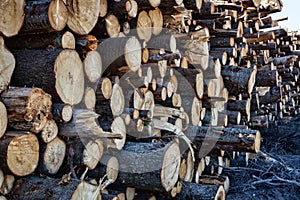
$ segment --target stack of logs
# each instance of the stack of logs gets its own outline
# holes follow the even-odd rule
[[[259,129],[274,125],[283,117],[298,114],[300,110],[300,59],[300,36],[281,28],[277,23],[288,18],[272,19],[272,13],[281,12],[282,0],[114,0],[11,0],[0,1],[0,193],[10,199],[211,199],[224,199],[229,189],[229,178],[222,175],[222,168],[232,166],[246,166],[249,160],[259,151],[261,139]]]

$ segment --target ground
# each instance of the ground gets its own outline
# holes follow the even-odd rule
[[[231,200],[251,199],[256,200],[268,199],[289,200],[300,200],[300,115],[292,118],[286,118],[278,122],[278,126],[263,130],[261,132],[263,138],[261,150],[249,164],[247,167],[236,167],[224,169],[225,175],[229,176],[230,180],[231,188],[227,195],[226,199]]]

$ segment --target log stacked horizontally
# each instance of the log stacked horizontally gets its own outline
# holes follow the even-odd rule
[[[229,189],[229,178],[222,176],[223,166],[229,166],[235,157],[245,155],[246,165],[251,154],[256,154],[259,150],[262,137],[259,130],[275,124],[283,117],[299,114],[300,36],[279,26],[278,22],[286,19],[272,19],[272,13],[280,12],[283,5],[280,0],[261,1],[257,0],[232,1],[194,0],[38,0],[13,0],[0,2],[0,161],[0,193],[10,199],[29,199],[33,198],[48,199],[93,199],[97,198],[108,199],[224,199]]]

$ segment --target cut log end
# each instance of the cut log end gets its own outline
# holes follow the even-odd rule
[[[67,24],[68,15],[68,11],[63,1],[59,0],[52,0],[49,6],[48,13],[48,18],[52,28],[57,31],[60,31],[64,29]]]
[[[117,158],[115,157],[111,157],[108,161],[106,166],[107,166],[106,170],[107,178],[109,181],[114,182],[116,181],[119,171],[119,163]]]
[[[55,121],[51,119],[49,121],[48,119],[41,133],[41,136],[44,142],[47,143],[48,143],[55,139],[58,134],[58,127]]]
[[[99,162],[103,154],[103,150],[104,150],[102,142],[98,140],[97,142],[90,141],[90,142],[85,145],[85,149],[83,153],[84,156],[83,161],[84,163],[88,168],[90,170],[94,169]]]
[[[0,30],[4,35],[8,37],[12,36],[17,35],[23,24],[24,19],[25,15],[25,9],[26,1],[24,0],[15,0],[11,1],[1,1],[0,4],[1,11],[0,12]]]
[[[100,54],[96,51],[92,51],[88,52],[84,61],[84,67],[86,75],[87,76],[89,81],[93,83],[94,83],[101,77],[102,71],[102,62]]]
[[[112,94],[110,104],[111,109],[114,116],[118,116],[123,112],[125,104],[125,101],[122,88],[118,84],[114,84],[113,88],[112,89]]]
[[[76,44],[74,35],[71,32],[67,31],[63,34],[61,44],[62,42],[62,48],[67,49],[75,49],[75,46]]]
[[[96,95],[94,89],[90,88],[92,87],[87,87],[85,90],[84,98],[84,102],[87,109],[91,110],[94,109],[96,102]]]
[[[78,54],[75,50],[63,50],[57,57],[55,62],[54,69],[56,76],[56,80],[55,87],[57,92],[59,96],[63,102],[72,105],[78,104],[82,99],[84,92],[84,74],[83,69],[82,62]]]
[[[139,68],[140,70],[142,56],[141,53],[142,55],[141,47],[140,43],[137,38],[133,37],[132,37],[126,42],[124,51],[125,53],[125,59],[128,66],[132,71],[137,71]]]
[[[5,175],[4,178],[0,191],[1,194],[6,195],[11,192],[12,189],[14,185],[15,179],[16,178],[12,175]]]
[[[161,175],[161,182],[166,191],[170,192],[175,185],[178,179],[179,172],[180,166],[180,151],[179,147],[177,143],[173,143],[168,149],[165,154],[163,161]]]
[[[49,143],[47,144],[46,149],[43,156],[45,157],[41,158],[42,159],[43,159],[44,166],[49,174],[53,174],[57,173],[61,166],[63,162],[65,156],[66,150],[66,146],[65,142],[57,137]]]
[[[36,136],[30,133],[26,133],[26,134],[20,136],[14,137],[10,143],[9,143],[7,151],[7,162],[8,166],[12,173],[18,176],[25,176],[30,174],[33,173],[36,168],[38,164],[39,158],[39,144],[38,140]]]
[[[115,133],[120,134],[122,138],[120,139],[114,139],[114,143],[115,143],[117,149],[120,150],[124,147],[126,139],[126,128],[124,120],[120,117],[116,117],[118,118],[115,118],[111,126],[112,132]]]
[[[6,130],[8,121],[7,115],[7,111],[5,106],[0,100],[0,120],[1,118],[0,123],[0,139],[3,136]]]

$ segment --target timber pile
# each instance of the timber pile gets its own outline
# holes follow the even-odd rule
[[[224,199],[229,189],[229,178],[222,176],[222,167],[246,165],[248,161],[260,148],[261,137],[258,129],[274,124],[282,117],[297,114],[300,110],[299,94],[300,88],[300,36],[289,32],[277,24],[286,18],[273,20],[271,14],[282,10],[281,0],[236,0],[226,1],[192,0],[120,0],[116,1],[96,0],[13,0],[0,3],[0,72],[0,119],[0,193],[11,199],[95,199],[99,197],[103,199]],[[52,178],[43,178],[38,175],[45,175]]]

